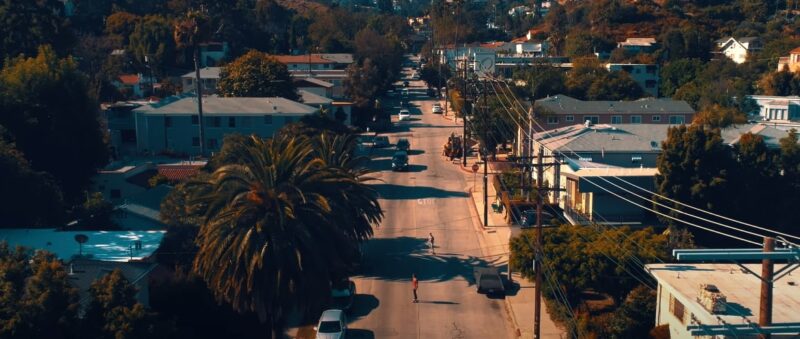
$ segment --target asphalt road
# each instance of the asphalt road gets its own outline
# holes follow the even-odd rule
[[[442,155],[442,146],[452,132],[461,133],[461,125],[430,112],[433,100],[425,95],[425,88],[420,81],[411,81],[411,121],[395,122],[394,130],[387,134],[393,144],[400,138],[408,138],[411,144],[409,172],[392,172],[390,168],[394,146],[373,151],[372,167],[378,171],[374,175],[383,181],[372,183],[382,196],[380,202],[385,212],[385,219],[376,230],[375,238],[365,244],[365,256],[360,275],[353,278],[357,285],[357,296],[350,317],[350,334],[355,337],[378,338],[498,338],[511,337],[512,327],[502,299],[493,299],[477,293],[472,272],[473,266],[492,266],[492,257],[485,257],[479,243],[478,221],[470,218],[470,207],[465,173]],[[412,303],[412,289],[410,280],[413,273],[419,278],[419,303]],[[430,232],[435,236],[435,255],[431,252],[427,241]],[[394,108],[392,119],[396,121],[398,108]],[[398,97],[389,104],[397,105]]]

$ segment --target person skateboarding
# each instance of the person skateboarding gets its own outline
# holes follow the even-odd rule
[[[430,234],[429,232],[430,237],[429,238],[430,246],[432,254],[436,255],[435,254],[435,242],[434,244],[435,239],[431,232]]]
[[[415,274],[412,274],[412,280],[413,296],[414,298],[412,302],[414,303],[418,303],[417,291],[418,287],[418,280]]]

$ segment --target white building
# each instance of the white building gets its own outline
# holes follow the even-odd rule
[[[723,323],[731,325],[758,324],[759,318],[761,282],[759,278],[744,272],[737,264],[698,264],[681,263],[677,264],[646,264],[646,269],[658,282],[655,322],[656,326],[668,324],[671,338],[693,338],[687,329],[688,325],[719,325]],[[776,324],[781,323],[797,323],[800,306],[800,288],[797,283],[797,273],[791,273],[774,284],[773,289],[772,322]],[[728,334],[704,338],[757,338],[751,335],[737,335],[732,332]],[[761,264],[743,264],[753,272],[761,272]],[[775,264],[776,271],[782,268],[785,264]],[[714,286],[703,289],[704,284]],[[706,297],[713,294],[713,298]]]
[[[659,69],[658,65],[652,64],[625,64],[609,63],[604,66],[610,71],[623,71],[629,74],[632,79],[649,95],[653,97],[658,97],[658,90],[660,77],[659,76]]]
[[[747,98],[749,98],[755,101],[759,108],[757,112],[747,112],[751,115],[757,115],[760,120],[773,122],[777,123],[786,122],[786,123],[800,120],[800,96],[777,96],[751,95]]]
[[[745,37],[737,39],[732,37],[728,37],[716,41],[719,49],[720,53],[724,55],[736,63],[741,64],[745,62],[749,54],[762,49],[763,45],[762,41],[757,37]]]
[[[638,53],[641,52],[650,52],[654,51],[657,46],[656,38],[650,38],[652,37],[644,38],[637,37],[633,38],[629,37],[624,41],[618,43],[616,48],[621,48],[629,51]]]
[[[220,77],[221,67],[205,67],[200,69],[200,81],[202,82],[203,94],[208,95],[217,93],[217,87]],[[194,70],[181,76],[182,86],[182,93],[195,93],[196,74]]]
[[[205,148],[210,152],[218,151],[225,135],[232,133],[253,134],[263,137],[270,137],[285,124],[297,121],[303,116],[315,113],[319,109],[280,97],[254,98],[232,97],[229,98],[210,96],[203,98],[205,137]],[[180,155],[192,156],[200,154],[199,121],[196,98],[192,97],[175,98],[164,99],[156,104],[146,105],[135,109],[137,151],[146,154],[165,152]]]

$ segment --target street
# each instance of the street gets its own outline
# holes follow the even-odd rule
[[[442,146],[451,133],[461,134],[461,125],[430,111],[434,100],[426,95],[422,81],[411,81],[411,121],[397,122],[397,107],[392,110],[395,125],[393,131],[387,134],[393,145],[400,138],[407,138],[411,144],[409,155],[409,170],[405,172],[391,172],[391,161],[394,147],[373,150],[372,166],[377,172],[372,175],[382,180],[372,183],[382,196],[380,202],[385,214],[385,219],[375,232],[375,238],[366,243],[363,267],[359,276],[354,277],[358,292],[349,326],[357,337],[360,332],[368,337],[383,338],[490,338],[511,337],[512,329],[503,299],[492,299],[476,292],[472,271],[475,266],[499,265],[495,257],[487,257],[479,242],[479,221],[471,218],[467,177],[457,164],[452,163],[442,155]],[[419,303],[412,303],[411,274],[416,274],[419,280]],[[430,251],[428,242],[429,232],[435,237],[435,255]]]

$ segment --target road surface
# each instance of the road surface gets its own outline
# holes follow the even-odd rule
[[[426,96],[422,81],[411,81],[412,120],[395,123],[394,131],[387,133],[393,145],[399,138],[408,138],[411,144],[408,172],[391,172],[391,157],[395,150],[391,147],[374,151],[372,165],[378,172],[373,174],[383,181],[372,183],[382,196],[380,202],[385,214],[385,219],[375,233],[375,237],[365,244],[365,256],[362,271],[354,279],[357,285],[357,295],[349,326],[354,337],[395,338],[499,338],[512,337],[512,328],[503,299],[492,299],[477,293],[472,274],[472,267],[492,265],[496,260],[485,256],[479,242],[478,221],[470,218],[470,204],[464,172],[458,166],[442,156],[442,146],[451,133],[461,134],[461,126],[441,116],[431,114],[432,99]],[[419,278],[419,303],[412,303],[412,291],[410,279],[413,273]],[[435,255],[431,252],[427,241],[430,232],[435,236]],[[393,108],[393,119],[396,121],[398,108]]]

